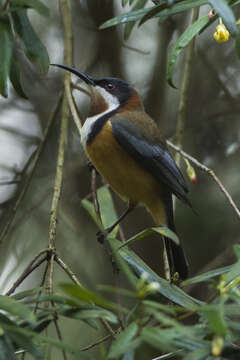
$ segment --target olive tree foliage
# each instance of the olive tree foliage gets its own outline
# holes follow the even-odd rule
[[[0,232],[1,293],[0,298],[0,359],[71,359],[206,359],[237,359],[240,329],[238,321],[240,300],[239,287],[240,262],[239,235],[239,152],[240,144],[239,115],[239,58],[240,54],[238,18],[240,0],[128,0],[116,1],[106,0],[45,2],[38,0],[0,0]],[[166,137],[169,145],[188,182],[194,212],[177,202],[175,212],[178,236],[165,227],[155,228],[144,209],[138,208],[100,244],[96,241],[96,232],[112,224],[125,206],[94,171],[89,169],[79,139],[79,128],[88,111],[89,96],[78,80],[48,65],[51,63],[63,63],[95,76],[113,76],[123,78],[136,88],[143,100],[146,110],[158,123]],[[182,282],[165,280],[161,235],[166,235],[176,242],[181,238],[189,260],[192,277]]]

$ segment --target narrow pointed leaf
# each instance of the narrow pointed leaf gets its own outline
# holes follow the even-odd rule
[[[12,60],[10,74],[10,79],[13,86],[18,95],[20,95],[22,98],[27,99],[27,97],[22,87],[20,79],[20,68],[19,63],[16,57],[14,56]]]
[[[154,6],[151,8],[149,10],[142,18],[139,24],[139,26],[146,22],[148,20],[154,17],[163,10],[168,7],[166,0],[160,0],[158,5]]]
[[[231,265],[229,266],[228,266],[220,268],[213,270],[210,271],[188,279],[183,281],[182,284],[183,286],[187,285],[202,282],[208,281],[208,280],[220,275],[224,274],[230,271],[232,267],[232,265]]]
[[[13,12],[12,15],[15,30],[23,42],[26,55],[32,62],[36,63],[39,69],[41,75],[43,75],[47,73],[49,65],[49,59],[47,51],[45,47],[40,40],[33,28],[28,18],[26,10],[22,10],[17,12]]]
[[[177,59],[182,50],[186,47],[193,38],[193,37],[197,35],[200,30],[209,22],[209,18],[208,16],[204,16],[188,27],[184,32],[179,38],[173,47],[171,51],[168,59],[167,70],[167,80],[170,86],[171,86],[175,88],[177,87],[174,85],[172,80],[174,67]]]
[[[113,254],[114,257],[119,268],[123,273],[126,277],[129,283],[134,290],[136,289],[137,279],[132,269],[129,265],[121,255],[121,254],[119,251],[119,245],[122,244],[122,243],[115,238],[108,236],[107,238],[109,242],[109,244],[112,250]]]
[[[122,244],[120,247],[121,248],[127,245],[129,245],[136,241],[146,237],[154,233],[157,233],[165,237],[167,237],[171,239],[177,244],[179,244],[179,240],[176,234],[167,227],[163,226],[164,227],[154,227],[146,229],[139,233],[135,235]]]
[[[122,0],[122,7],[125,7],[127,5],[128,1],[129,0]]]
[[[49,8],[42,2],[38,0],[11,0],[10,5],[10,12],[12,8],[18,8],[18,10],[25,7],[33,8],[35,10],[41,15],[45,16],[49,16]]]
[[[236,21],[235,17],[231,9],[226,0],[208,0],[209,5],[213,8],[218,15],[222,18],[223,22],[231,34],[234,36],[237,34],[237,30]]]
[[[131,347],[135,348],[135,347],[139,345],[140,344],[139,340],[137,343],[132,340],[136,337],[138,330],[138,326],[135,322],[133,323],[132,323],[125,329],[119,334],[112,344],[109,351],[108,358],[111,359],[115,359],[121,355],[123,355]]]
[[[208,0],[185,0],[175,4],[171,7],[170,8],[166,8],[163,10],[157,13],[154,17],[158,17],[161,22],[165,21],[168,17],[199,6],[204,5],[208,3]],[[132,11],[120,15],[108,20],[100,26],[100,29],[109,28],[107,27],[115,26],[119,24],[123,24],[129,22],[141,20],[150,10],[149,8],[139,9],[141,10]],[[152,7],[155,8],[156,6]]]
[[[12,56],[13,45],[13,41],[11,31],[10,24],[7,18],[3,17],[0,21],[0,94],[5,97],[9,96],[8,95],[8,78],[10,71]]]
[[[4,325],[4,330],[8,333],[11,338],[15,337],[15,341],[19,344],[21,344],[21,338],[27,339],[25,346],[30,345],[34,346],[34,342],[30,340],[38,341],[42,344],[47,344],[55,346],[55,347],[70,353],[71,354],[80,356],[79,357],[79,359],[90,358],[91,358],[89,355],[74,347],[59,340],[46,336],[39,334],[34,333],[33,331],[18,327],[8,326],[10,325]],[[42,356],[38,355],[40,356],[37,358],[35,354],[31,352],[31,348],[27,347],[26,349],[36,357],[37,359],[42,359]]]
[[[3,330],[1,328],[0,334],[1,332],[0,339],[0,360],[15,360],[18,358],[15,356],[13,344],[12,343],[8,336],[6,334],[2,334]]]
[[[214,306],[208,305],[210,306],[204,306],[201,308],[201,312],[203,312],[207,319],[210,326],[216,335],[222,336],[224,337],[228,334],[228,330],[226,322],[224,318],[224,304],[221,303],[217,305],[219,306]]]
[[[89,290],[77,285],[69,284],[61,284],[61,287],[65,293],[72,296],[73,298],[85,301],[89,303],[95,304],[106,309],[114,311],[118,311],[120,310],[128,314],[128,310],[122,307],[119,307],[119,305],[114,303],[107,300],[103,297]]]
[[[132,11],[128,13],[125,13],[110,19],[103,23],[99,28],[99,29],[103,29],[107,28],[121,24],[123,24],[128,22],[140,20],[145,13],[147,13],[148,9],[139,9],[141,10]]]
[[[0,295],[0,309],[8,312],[12,315],[17,316],[22,319],[31,323],[34,323],[35,321],[35,317],[31,310],[25,305],[19,302],[18,302],[10,297],[6,296]]]
[[[137,256],[134,252],[125,247],[119,250],[120,256],[125,260],[139,277],[144,273],[148,274],[147,282],[151,283],[152,282],[158,282],[160,286],[157,292],[172,301],[184,307],[192,309],[197,305],[203,304],[202,302],[190,296],[178,287],[172,284],[168,281],[164,279],[159,276],[151,269],[146,265],[144,261]],[[121,242],[115,239],[116,244],[121,245]]]
[[[130,22],[126,24],[124,30],[124,39],[127,40],[130,36],[134,26],[135,26],[135,24],[134,22]],[[132,9],[132,11],[137,11],[135,10],[143,9],[147,2],[147,0],[138,0],[137,2]]]

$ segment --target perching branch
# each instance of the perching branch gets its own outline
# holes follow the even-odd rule
[[[182,150],[178,146],[174,145],[171,141],[167,140],[167,144],[173,149],[184,157],[186,158],[200,169],[208,173],[214,180],[218,185],[220,189],[223,193],[227,199],[230,204],[233,208],[239,218],[240,218],[240,211],[236,204],[222,183],[216,175],[214,171],[201,163],[196,159]]]

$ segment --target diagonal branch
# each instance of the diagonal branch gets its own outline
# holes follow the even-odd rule
[[[227,199],[230,204],[233,208],[239,218],[240,218],[240,211],[236,204],[222,183],[216,175],[214,171],[201,163],[196,159],[182,150],[181,149],[181,148],[173,144],[171,141],[167,140],[167,144],[173,149],[184,157],[186,158],[200,169],[203,171],[207,172],[214,180],[218,185],[220,189],[223,193]]]

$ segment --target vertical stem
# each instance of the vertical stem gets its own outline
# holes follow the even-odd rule
[[[176,130],[176,145],[180,147],[182,146],[182,142],[183,138],[186,115],[187,106],[189,93],[189,88],[191,72],[192,65],[194,52],[195,40],[195,36],[191,41],[188,47],[186,57],[186,61],[184,70],[183,79],[180,97],[178,112],[178,116]],[[198,18],[199,14],[199,8],[197,7],[193,9],[193,14],[191,23],[193,24]],[[179,166],[180,160],[180,155],[178,152],[176,155],[176,161]]]
[[[66,72],[64,74],[64,86],[65,88],[63,98],[61,119],[61,123],[59,145],[58,153],[57,166],[55,180],[53,197],[52,201],[50,221],[49,230],[49,239],[48,244],[50,251],[55,249],[56,241],[57,212],[61,193],[63,174],[64,156],[67,137],[68,119],[70,115],[70,110],[68,106],[68,101],[66,88],[70,87],[71,79],[70,73]],[[59,0],[62,17],[64,33],[64,63],[68,66],[72,67],[72,57],[73,52],[72,41],[73,37],[71,23],[72,25],[71,11],[68,0]],[[53,279],[54,261],[55,255],[54,251],[50,255],[46,289],[47,292],[51,293],[53,289]]]

